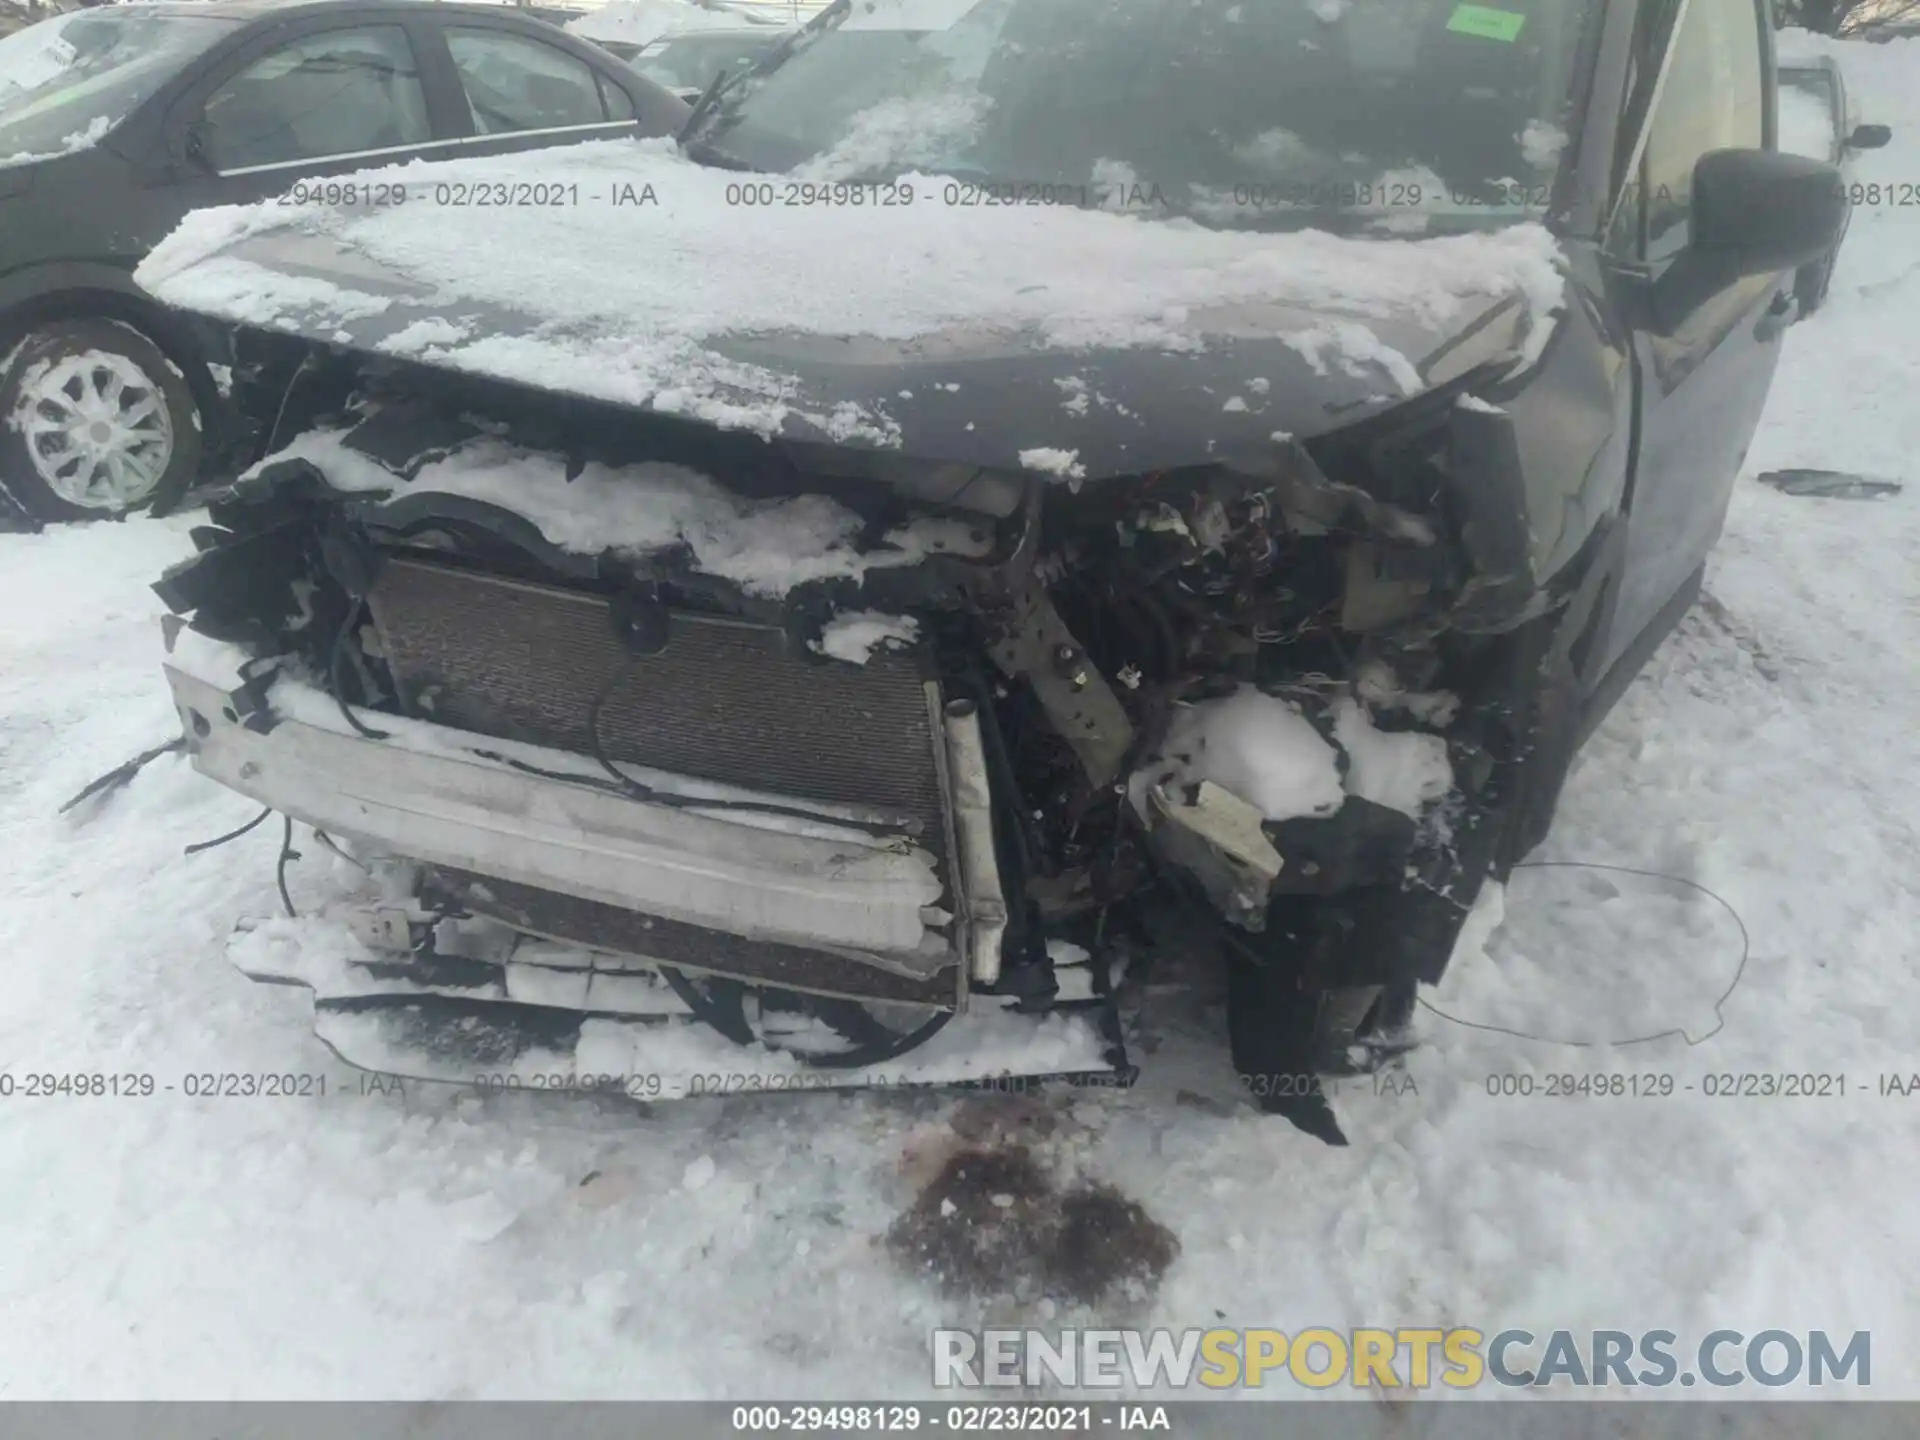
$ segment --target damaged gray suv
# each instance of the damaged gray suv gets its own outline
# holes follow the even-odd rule
[[[140,271],[153,293],[224,336],[261,431],[259,458],[158,588],[171,609],[168,672],[195,764],[210,777],[347,845],[373,875],[294,927],[276,921],[235,943],[242,969],[314,988],[321,1035],[353,1063],[428,1078],[554,1073],[650,1096],[712,1089],[1133,1075],[1117,1008],[1158,957],[1197,947],[1226,968],[1232,1063],[1259,1104],[1332,1141],[1341,1131],[1315,1077],[1387,1065],[1406,1047],[1417,986],[1439,979],[1477,892],[1543,838],[1577,748],[1693,599],[1771,381],[1796,269],[1832,246],[1847,212],[1834,168],[1777,151],[1773,48],[1765,0],[1349,0],[859,0],[834,6],[751,72],[705,96],[679,140],[373,172],[361,203],[197,214]]]

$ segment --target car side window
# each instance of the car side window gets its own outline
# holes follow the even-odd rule
[[[634,103],[628,93],[603,75],[598,77],[607,119],[616,122],[637,120],[638,116]]]
[[[451,28],[446,32],[448,45],[468,99],[475,132],[482,135],[600,125],[630,117],[610,111],[592,67],[565,51],[506,31],[471,28]]]
[[[1692,175],[1699,158],[1712,151],[1728,148],[1761,148],[1764,144],[1763,56],[1759,6],[1752,0],[1687,0],[1680,30],[1673,40],[1670,62],[1648,133],[1642,177],[1645,209],[1645,260],[1655,265],[1676,255],[1689,242]]]
[[[325,159],[427,143],[434,139],[416,59],[402,26],[378,25],[312,34],[273,50],[218,88],[204,104],[198,136],[209,164],[223,172]]]

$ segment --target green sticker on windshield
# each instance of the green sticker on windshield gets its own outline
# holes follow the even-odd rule
[[[1527,17],[1523,14],[1472,4],[1459,4],[1448,22],[1448,30],[1455,33],[1507,43],[1517,41]]]

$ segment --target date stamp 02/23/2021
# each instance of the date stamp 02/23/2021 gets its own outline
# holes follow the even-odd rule
[[[64,1070],[38,1067],[0,1070],[0,1101],[146,1099],[325,1100],[403,1096],[410,1086],[463,1087],[484,1094],[531,1092],[592,1094],[650,1100],[855,1088],[896,1088],[909,1082],[882,1069],[871,1073],[800,1069],[776,1072],[584,1074],[572,1071],[484,1073],[453,1080],[415,1080],[368,1071],[320,1072],[194,1071],[168,1077],[145,1071]],[[1841,1101],[1920,1099],[1920,1072],[1823,1070],[1707,1071],[1490,1072],[1481,1077],[1417,1076],[1409,1069],[1389,1068],[1370,1075],[1342,1077],[1268,1074],[1239,1076],[1241,1087],[1257,1098],[1294,1095],[1366,1096],[1417,1100],[1437,1084],[1464,1085],[1496,1101],[1641,1102],[1695,1098],[1707,1100]],[[1033,1092],[1045,1083],[1035,1076],[974,1079],[961,1087],[971,1091]]]

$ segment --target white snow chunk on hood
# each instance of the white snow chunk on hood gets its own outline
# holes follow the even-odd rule
[[[839,612],[824,626],[820,638],[811,645],[819,653],[854,664],[865,665],[876,649],[911,644],[919,635],[919,623],[914,617],[890,615],[870,610]]]
[[[856,543],[865,523],[856,513],[824,495],[800,495],[756,503],[736,495],[703,474],[675,464],[648,463],[619,467],[590,463],[569,482],[563,458],[494,439],[480,439],[426,465],[408,482],[344,444],[341,430],[315,430],[300,436],[246,472],[250,476],[269,464],[301,458],[315,465],[336,490],[455,495],[497,506],[527,519],[553,544],[572,553],[649,552],[685,544],[698,570],[736,582],[747,592],[777,599],[807,581],[839,577],[858,578],[869,569],[914,565],[937,553],[977,553],[973,526],[928,515],[895,527],[876,549],[861,550]]]
[[[57,149],[43,153],[22,152],[0,158],[0,168],[35,163],[93,148],[112,128],[116,121],[108,116],[98,116],[82,129],[67,135],[60,141]]]
[[[1021,464],[1030,470],[1076,480],[1085,476],[1085,467],[1079,463],[1078,452],[1054,447],[1036,447],[1019,451],[1018,458]]]

